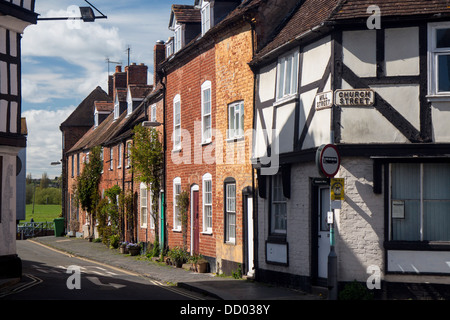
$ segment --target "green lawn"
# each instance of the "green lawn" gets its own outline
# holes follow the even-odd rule
[[[34,214],[33,211],[33,205],[31,204],[26,206],[26,218],[25,222],[28,222],[33,218],[35,222],[44,222],[46,221],[51,222],[56,218],[60,216],[61,212],[61,205],[34,205]]]

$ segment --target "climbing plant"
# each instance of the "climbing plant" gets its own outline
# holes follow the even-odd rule
[[[189,198],[189,192],[185,190],[178,195],[176,200],[180,215],[179,216],[180,222],[181,222],[183,238],[183,244],[185,250],[187,247],[187,226],[188,220]]]
[[[153,128],[146,128],[140,125],[136,125],[133,130],[133,142],[131,148],[131,162],[134,175],[136,181],[145,183],[149,188],[152,195],[152,209],[150,213],[155,223],[155,230],[159,229],[159,194],[161,187],[161,182],[163,170],[163,148],[160,141],[159,132]],[[155,241],[159,241],[159,233],[155,231]]]
[[[89,215],[90,223],[89,238],[92,239],[94,235],[95,218],[96,214],[96,209],[100,199],[99,190],[99,184],[103,167],[103,163],[100,155],[101,149],[99,145],[90,150],[88,159],[82,171],[81,175],[77,178],[76,185],[76,196],[82,209]]]

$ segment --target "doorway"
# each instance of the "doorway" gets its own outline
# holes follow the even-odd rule
[[[199,252],[199,232],[200,234],[199,225],[199,189],[198,185],[193,185],[191,188],[191,253],[194,254],[198,254]]]
[[[326,286],[328,275],[328,256],[330,252],[330,230],[327,218],[328,212],[330,209],[330,190],[328,184],[313,184],[312,190],[311,215],[312,222],[311,243],[312,244],[311,251],[312,257],[311,266],[311,277],[314,285],[322,286]]]

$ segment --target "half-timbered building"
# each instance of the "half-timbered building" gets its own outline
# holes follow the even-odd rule
[[[0,277],[8,277],[20,278],[22,272],[20,259],[16,252],[16,233],[17,187],[16,172],[20,163],[19,152],[26,147],[26,134],[22,130],[21,107],[21,37],[26,27],[37,22],[37,15],[34,11],[35,0],[21,1],[0,1]]]
[[[337,257],[337,279],[340,285],[356,280],[376,289],[381,282],[381,291],[389,297],[394,288],[412,288],[407,283],[414,283],[418,289],[433,284],[449,284],[450,234],[450,173],[448,120],[450,103],[450,10],[446,1],[337,1],[306,0],[299,2],[299,7],[284,23],[272,41],[256,55],[251,64],[256,75],[253,161],[258,172],[257,231],[257,278],[311,290],[315,286],[327,286],[330,243],[334,246]],[[340,167],[335,177],[345,179],[343,201],[330,200],[330,179],[321,175],[316,164],[317,149],[326,144],[335,145],[340,155]],[[406,290],[395,292],[412,298],[413,292]]]

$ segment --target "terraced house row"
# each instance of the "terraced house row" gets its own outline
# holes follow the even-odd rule
[[[211,272],[230,274],[238,270],[257,279],[311,291],[318,287],[329,288],[332,276],[339,288],[354,280],[366,284],[380,297],[413,297],[430,289],[439,297],[448,297],[444,289],[449,283],[450,231],[450,174],[448,122],[450,103],[450,9],[446,0],[401,1],[327,0],[264,0],[216,1],[194,1],[193,5],[173,5],[168,21],[174,37],[155,44],[153,85],[147,85],[146,66],[132,64],[123,71],[119,67],[111,78],[108,93],[97,87],[61,126],[64,135],[65,213],[68,230],[86,236],[90,220],[74,205],[71,188],[93,146],[102,146],[104,166],[101,191],[116,185],[135,194],[134,209],[138,221],[127,223],[127,240],[153,242],[157,233],[164,249],[185,246],[191,254],[201,254],[208,260]],[[145,122],[160,130],[164,153],[163,183],[159,195],[149,193],[148,186],[133,177],[129,154],[134,126]],[[336,173],[324,176],[317,164],[317,155],[327,144],[336,147],[340,164]],[[342,178],[345,196],[335,201],[330,178]],[[186,229],[177,200],[185,191],[189,196]],[[151,197],[159,197],[159,230],[151,219]],[[330,251],[335,254],[335,270],[328,269]]]

